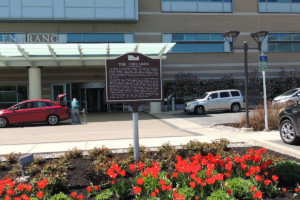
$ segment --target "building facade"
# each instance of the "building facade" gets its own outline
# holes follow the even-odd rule
[[[52,45],[62,44],[135,43],[177,43],[162,61],[163,81],[171,81],[180,72],[189,72],[196,75],[201,79],[219,78],[227,74],[232,74],[234,79],[244,80],[244,52],[242,48],[244,41],[248,42],[249,47],[248,56],[248,68],[259,68],[259,53],[257,44],[249,35],[254,32],[269,31],[268,35],[262,43],[262,50],[268,57],[269,63],[267,77],[276,78],[281,68],[288,70],[299,68],[300,46],[300,8],[300,0],[150,0],[15,0],[0,0],[0,107],[6,107],[29,98],[33,98],[29,91],[38,91],[35,97],[56,100],[57,93],[68,93],[68,102],[73,97],[77,97],[88,111],[95,111],[100,112],[108,110],[104,101],[105,61],[91,64],[87,61],[79,62],[56,60],[57,54],[53,50]],[[26,52],[26,45],[38,45],[49,44],[49,52],[54,59],[52,64],[39,62],[38,64],[31,60],[32,53]],[[227,31],[240,31],[240,35],[235,39],[233,52],[230,49],[230,45],[221,34]],[[18,49],[23,60],[18,60],[18,56],[10,56],[5,44],[14,44]],[[124,110],[124,105],[112,105],[109,110]],[[87,56],[78,48],[81,59]]]

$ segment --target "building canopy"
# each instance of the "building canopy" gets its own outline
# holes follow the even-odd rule
[[[104,65],[106,59],[119,57],[121,55],[134,52],[144,54],[151,58],[166,59],[166,54],[176,43],[73,43],[61,44],[52,43],[50,44],[0,44],[0,67],[26,67],[30,66],[35,67],[42,66],[57,67],[88,66],[97,66]]]

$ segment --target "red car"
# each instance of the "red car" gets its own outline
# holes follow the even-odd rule
[[[47,122],[51,125],[57,125],[61,120],[65,120],[70,118],[70,113],[66,105],[61,104],[61,99],[67,95],[58,95],[58,103],[53,102],[49,100],[42,99],[34,100],[27,100],[19,103],[7,109],[0,110],[0,128],[6,127],[10,124],[19,124],[37,122]]]

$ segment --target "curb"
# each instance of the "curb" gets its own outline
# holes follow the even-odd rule
[[[252,139],[250,139],[247,143],[254,146],[261,146],[266,148],[267,149],[283,154],[300,159],[300,152],[293,150],[289,148],[284,147],[284,146],[272,143],[268,141],[264,141],[262,142],[258,140]]]

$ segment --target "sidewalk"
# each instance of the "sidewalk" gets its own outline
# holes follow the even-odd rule
[[[131,113],[106,113],[104,114],[88,114],[88,123],[80,125],[70,125],[72,121],[64,121],[58,126],[39,125],[35,126],[30,125],[26,126],[17,126],[9,128],[0,129],[0,155],[5,155],[13,152],[18,153],[45,153],[49,154],[53,153],[64,152],[76,148],[83,150],[90,150],[96,147],[100,147],[104,146],[116,151],[133,146],[133,123]],[[278,131],[264,132],[255,132],[247,133],[235,132],[223,129],[218,129],[214,127],[206,127],[184,119],[173,116],[171,112],[165,112],[157,114],[148,114],[143,112],[139,114],[139,144],[148,147],[157,147],[167,142],[173,145],[177,146],[188,143],[191,140],[197,140],[201,142],[210,142],[217,139],[226,138],[233,144],[237,144],[262,146],[268,149],[293,156],[300,159],[300,146],[284,145],[281,141]]]

